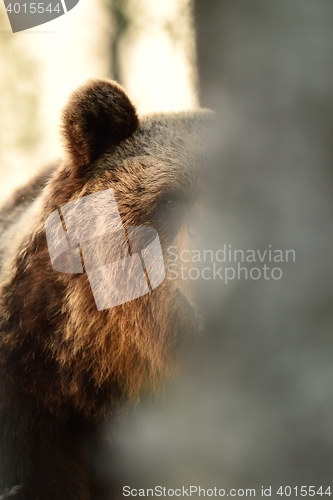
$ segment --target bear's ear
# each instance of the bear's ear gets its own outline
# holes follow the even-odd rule
[[[89,165],[109,146],[115,145],[132,135],[139,126],[139,120],[133,105],[122,88],[116,82],[108,80],[91,80],[75,91],[71,96],[68,103],[63,112],[62,118],[63,136],[65,140],[65,146],[75,167],[81,168]],[[83,168],[82,175],[85,169]]]

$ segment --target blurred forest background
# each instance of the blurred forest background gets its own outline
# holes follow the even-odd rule
[[[1,191],[5,193],[9,186],[60,154],[57,125],[60,111],[70,90],[90,76],[116,77],[127,89],[140,111],[190,109],[199,103],[218,111],[207,157],[205,222],[202,229],[202,248],[220,249],[225,244],[234,248],[262,250],[269,248],[295,251],[297,261],[281,264],[284,273],[280,280],[235,280],[227,285],[219,280],[198,282],[198,292],[205,317],[205,329],[199,337],[187,340],[183,374],[169,384],[160,400],[147,400],[129,413],[112,436],[114,455],[104,462],[118,486],[144,487],[165,486],[169,488],[197,485],[208,488],[257,488],[272,486],[273,499],[279,486],[332,486],[333,456],[333,267],[332,263],[333,223],[332,155],[333,113],[333,4],[328,0],[278,0],[233,0],[187,1],[119,0],[81,1],[74,11],[49,25],[57,33],[9,35],[4,11],[0,9],[1,36],[0,125]]]
[[[4,5],[0,4],[0,63],[1,67],[0,90],[0,162],[1,168],[0,200],[15,184],[21,184],[42,166],[53,161],[61,155],[60,129],[60,115],[70,93],[89,78],[113,78],[125,86],[140,113],[158,111],[189,109],[197,105],[194,29],[190,3],[186,0],[164,0],[157,2],[153,0],[80,0],[79,4],[67,14],[49,23],[12,35]]]

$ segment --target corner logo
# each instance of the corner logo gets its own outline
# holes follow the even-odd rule
[[[157,232],[149,226],[130,226],[125,228],[122,223],[112,188],[93,194],[85,196],[67,204],[52,213],[47,219],[45,224],[48,249],[53,268],[57,271],[65,273],[82,273],[86,271],[98,311],[103,310],[125,303],[148,293],[162,283],[165,277],[165,271],[162,250]]]
[[[44,2],[33,2],[24,0],[14,1],[4,0],[4,2],[13,33],[19,32],[31,28],[44,24],[63,15],[72,9],[78,4],[80,0],[48,0]]]

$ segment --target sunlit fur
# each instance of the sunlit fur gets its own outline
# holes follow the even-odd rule
[[[175,345],[179,336],[186,334],[196,324],[189,294],[179,281],[165,280],[160,286],[146,295],[124,304],[102,311],[97,310],[86,274],[66,274],[55,271],[52,267],[46,243],[44,221],[55,210],[69,202],[86,195],[112,187],[124,226],[147,225],[157,229],[163,251],[176,242],[180,249],[188,246],[188,208],[195,200],[199,187],[201,123],[206,117],[206,111],[151,115],[138,119],[134,108],[121,88],[112,82],[94,80],[73,94],[63,114],[64,158],[15,195],[2,210],[0,224],[2,232],[0,254],[1,263],[0,292],[1,323],[0,354],[1,375],[0,456],[3,464],[2,488],[23,484],[22,498],[43,500],[48,490],[47,499],[90,499],[94,488],[87,480],[86,467],[74,448],[84,437],[85,429],[99,423],[123,400],[136,400],[143,392],[154,389],[159,380],[169,374],[176,355]],[[164,199],[177,194],[186,207],[171,219],[164,207]],[[69,439],[72,420],[80,422],[77,440],[68,453],[60,443]],[[58,436],[52,456],[44,448],[44,440],[28,438],[36,427],[45,435],[45,446]],[[49,490],[40,477],[48,473],[59,486]]]

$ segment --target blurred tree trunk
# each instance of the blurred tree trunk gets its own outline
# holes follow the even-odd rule
[[[128,14],[128,0],[108,0],[108,4],[110,12],[112,23],[110,54],[110,76],[119,83],[123,83],[121,68],[121,47],[122,41],[130,28],[132,21]]]
[[[200,354],[206,375],[201,379],[202,395],[211,390],[211,418],[214,423],[210,432],[204,431],[207,438],[215,435],[218,443],[206,451],[212,467],[219,463],[229,487],[318,485],[329,486],[332,477],[333,455],[333,362],[333,267],[332,263],[333,229],[332,139],[333,135],[333,4],[325,0],[304,0],[269,2],[262,0],[195,0],[201,104],[216,109],[218,116],[210,147],[206,189],[207,209],[202,247],[221,249],[225,243],[235,249],[294,249],[297,261],[287,263],[265,262],[270,268],[279,267],[283,273],[281,279],[244,279],[245,273],[227,284],[219,279],[205,282],[201,290],[201,300],[206,312],[206,330]],[[241,264],[245,267],[262,268],[263,263]],[[220,265],[237,268],[235,261]]]
[[[110,19],[109,41],[110,39],[110,77],[116,80],[125,87],[140,112],[163,111],[173,110],[190,109],[197,105],[195,51],[192,9],[192,0],[160,0],[156,2],[152,0],[103,0]]]

